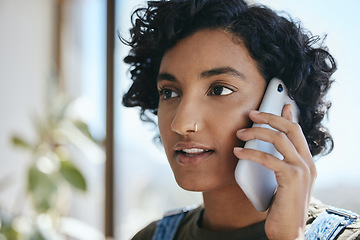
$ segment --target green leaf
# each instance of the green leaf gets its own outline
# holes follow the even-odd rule
[[[2,235],[5,236],[5,239],[18,239],[18,234],[14,228],[13,229],[12,223],[13,219],[12,219],[7,216],[4,216],[1,211],[0,214],[0,239],[2,239],[1,237]]]
[[[0,236],[2,235],[6,237],[5,239],[18,239],[18,235],[14,228],[10,225],[5,225],[3,224],[0,229]]]
[[[85,179],[81,172],[69,161],[62,161],[61,164],[60,171],[61,175],[65,178],[65,180],[69,183],[74,187],[80,190],[85,191],[87,190],[86,180]]]
[[[14,146],[20,147],[28,149],[31,149],[31,145],[27,142],[18,136],[13,136],[11,140]]]
[[[87,124],[84,122],[79,120],[75,120],[77,121],[74,121],[74,125],[76,126],[79,131],[80,131],[86,136],[93,141],[96,142],[96,141],[93,137],[89,129],[88,124]]]
[[[54,206],[56,198],[57,188],[55,181],[53,180],[51,176],[40,171],[35,167],[30,167],[28,175],[28,190],[33,200],[35,210],[39,212],[46,212]]]

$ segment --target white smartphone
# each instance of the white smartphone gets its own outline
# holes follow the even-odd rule
[[[253,205],[259,211],[266,211],[269,206],[277,187],[276,177],[274,172],[257,163],[250,160],[243,159],[239,159],[238,163],[235,170],[235,177],[237,182]],[[280,79],[274,78],[269,83],[259,108],[259,112],[265,112],[274,114],[280,116],[283,108],[286,104],[291,104],[292,109],[293,121],[298,123],[298,108],[295,102],[289,96],[285,84]],[[274,146],[270,143],[255,139],[246,142],[244,148],[254,149],[269,153],[282,160],[283,156],[276,150]],[[253,124],[253,127],[262,127],[275,130],[266,124]]]

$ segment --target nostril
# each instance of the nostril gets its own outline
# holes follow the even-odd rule
[[[172,124],[171,127],[172,131],[178,134],[183,135],[187,135],[193,133],[195,133],[199,131],[199,127],[198,124],[194,123],[196,124]]]

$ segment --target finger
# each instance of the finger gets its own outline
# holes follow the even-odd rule
[[[316,167],[315,165],[305,137],[299,124],[291,122],[286,119],[282,117],[267,113],[261,113],[252,111],[249,116],[255,123],[268,124],[272,127],[280,131],[284,132],[292,143],[298,153],[306,164],[309,169],[314,176],[316,176]]]
[[[299,124],[291,122],[283,117],[278,116],[273,114],[260,112],[256,111],[250,111],[249,116],[254,123],[263,124],[267,124],[276,129],[280,131],[285,133],[298,151],[300,155],[309,157],[311,154],[308,148],[307,142],[301,128]]]
[[[289,121],[291,121],[292,123],[293,120],[291,106],[290,104],[286,104],[283,108],[282,111],[281,116],[288,120]]]
[[[257,127],[251,127],[253,128],[243,129],[238,131],[237,136],[240,140],[244,141],[248,141],[254,139],[264,141],[273,144],[276,150],[280,152],[288,162],[296,163],[296,159],[300,158],[296,148],[286,135],[285,133],[273,130],[267,128]]]
[[[235,147],[233,151],[235,155],[236,156],[240,159],[245,159],[253,161],[258,163],[262,165],[268,169],[273,171],[276,172],[280,171],[286,167],[286,163],[270,154],[263,152],[257,150],[244,148],[236,147]]]

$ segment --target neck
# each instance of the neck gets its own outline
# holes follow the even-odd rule
[[[265,220],[268,212],[260,212],[256,210],[236,183],[235,183],[219,190],[216,190],[203,193],[204,204],[205,208],[202,221],[202,226],[203,228],[215,231],[230,231],[246,227]]]

